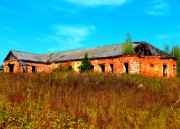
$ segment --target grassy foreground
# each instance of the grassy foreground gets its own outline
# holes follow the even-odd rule
[[[85,128],[100,129],[141,129],[178,129],[180,126],[180,108],[179,103],[175,104],[180,98],[180,78],[167,79],[159,78],[150,78],[137,75],[130,75],[122,74],[124,75],[89,73],[80,74],[72,72],[67,73],[54,73],[48,74],[44,73],[38,74],[8,74],[0,73],[0,127],[9,129],[10,128],[55,128],[70,129],[77,128],[81,129]]]

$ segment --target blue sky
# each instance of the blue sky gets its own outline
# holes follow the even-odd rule
[[[121,43],[125,40],[127,32],[130,33],[133,41],[146,41],[163,50],[163,45],[166,43],[171,46],[180,44],[180,0],[0,0],[0,65],[3,64],[3,60],[10,50],[16,50],[40,54],[47,53],[57,52],[75,49],[79,49],[114,44]]]

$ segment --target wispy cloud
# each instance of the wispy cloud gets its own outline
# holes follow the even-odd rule
[[[93,7],[98,6],[104,6],[102,5],[111,6],[117,6],[122,5],[128,2],[130,0],[64,0],[64,1],[76,4],[80,4],[81,5]]]
[[[13,32],[16,31],[12,28],[8,26],[2,25],[0,25],[0,29],[2,29],[9,32]]]
[[[88,26],[80,25],[76,26],[68,25],[56,25],[52,27],[53,31],[53,34],[45,35],[43,37],[37,38],[35,39],[39,41],[41,40],[52,43],[53,44],[49,49],[49,51],[53,52],[54,51],[72,49],[73,49],[84,46],[83,45],[82,42],[86,40],[88,36],[96,30],[96,27],[92,25],[86,25]]]
[[[146,13],[147,14],[155,16],[164,16],[170,13],[171,12],[170,9],[170,4],[168,3],[164,0],[154,0],[153,2],[148,5],[150,6]]]

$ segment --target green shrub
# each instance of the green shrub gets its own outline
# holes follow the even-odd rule
[[[85,55],[83,59],[82,58],[82,62],[81,65],[77,68],[81,71],[79,72],[83,72],[91,70],[93,67],[93,66],[90,61],[88,57],[88,55],[86,52]]]

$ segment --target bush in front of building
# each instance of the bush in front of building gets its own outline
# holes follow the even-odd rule
[[[83,57],[82,62],[80,66],[78,66],[79,71],[82,72],[88,71],[92,69],[93,67],[93,66],[90,61],[88,57],[88,55],[89,54],[85,53],[84,58]]]

